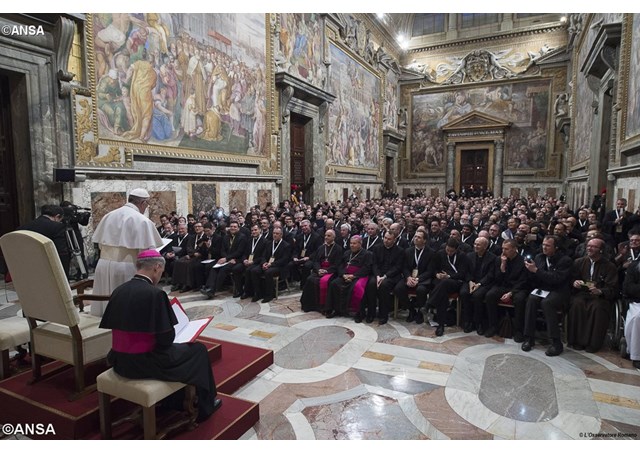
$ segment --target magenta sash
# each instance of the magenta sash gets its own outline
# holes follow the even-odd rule
[[[358,312],[363,298],[368,280],[367,276],[357,279],[353,288],[351,295],[350,306],[350,310],[353,312]],[[355,274],[360,268],[360,266],[349,265],[345,270],[344,274]]]
[[[333,274],[326,274],[320,278],[319,287],[319,298],[318,302],[319,306],[324,307],[326,300],[328,289],[329,282]]]

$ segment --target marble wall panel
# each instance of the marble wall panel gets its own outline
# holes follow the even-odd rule
[[[245,213],[247,212],[247,190],[229,190],[229,203],[228,201],[229,212],[235,208],[240,212]]]
[[[177,211],[176,206],[176,191],[150,191],[149,210],[149,218],[157,225],[161,224],[159,219],[161,214],[168,214],[173,211]]]
[[[261,207],[259,208],[264,209],[266,207],[268,203],[273,203],[272,192],[271,190],[258,190],[258,197],[257,204]]]
[[[109,212],[122,206],[126,203],[126,192],[122,191],[123,192],[91,192],[91,211],[92,209],[91,223],[93,230],[97,226],[102,218]]]
[[[190,185],[189,213],[197,213],[201,211],[208,212],[217,207],[217,192],[218,194],[217,184],[213,183],[207,183],[201,184],[195,183]]]

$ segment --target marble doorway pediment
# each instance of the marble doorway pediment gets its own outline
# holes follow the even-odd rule
[[[471,111],[463,116],[452,121],[441,129],[445,132],[453,132],[463,130],[494,129],[505,129],[511,126],[511,122],[477,111]]]

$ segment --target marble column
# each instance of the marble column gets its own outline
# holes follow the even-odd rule
[[[493,180],[494,180],[494,187],[491,188],[495,197],[501,197],[503,189],[503,171],[504,149],[504,140],[494,140],[495,148],[495,160]]]
[[[447,191],[454,186],[455,182],[454,176],[455,158],[455,142],[447,142],[447,161],[446,180],[446,184],[445,191]]]

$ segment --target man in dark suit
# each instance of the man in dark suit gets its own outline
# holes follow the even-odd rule
[[[241,294],[241,299],[253,298],[254,294],[251,276],[252,269],[261,265],[262,257],[264,255],[267,242],[261,234],[260,225],[254,224],[251,228],[251,236],[248,240],[242,260],[243,268],[236,267],[233,274],[234,286]]]
[[[254,292],[254,296],[251,302],[256,302],[262,299],[262,303],[270,303],[275,297],[275,282],[274,277],[279,274],[281,278],[286,278],[286,266],[291,258],[291,245],[282,239],[283,231],[281,227],[274,227],[272,233],[273,239],[268,242],[259,267],[254,267],[251,271],[251,276]],[[260,281],[264,275],[264,282]]]
[[[494,284],[487,294],[485,300],[487,322],[483,319],[480,325],[476,326],[478,334],[491,337],[497,333],[498,327],[498,303],[511,303],[514,307],[514,341],[521,343],[524,339],[523,334],[524,330],[525,310],[528,291],[526,269],[524,265],[524,257],[518,253],[517,243],[515,239],[506,239],[502,245],[502,252],[498,259]]]
[[[436,331],[436,336],[443,336],[446,320],[446,313],[450,294],[459,292],[462,285],[468,272],[468,261],[467,254],[459,250],[460,242],[454,238],[450,238],[447,242],[444,249],[437,252],[435,258],[435,264],[434,287],[429,296],[429,304],[436,306],[436,313],[435,320],[438,324]]]
[[[424,322],[424,318],[421,310],[427,300],[428,294],[432,284],[433,270],[432,264],[434,253],[430,248],[426,246],[426,236],[423,230],[417,230],[413,238],[414,245],[406,250],[404,253],[401,278],[394,288],[394,295],[399,298],[399,303],[409,307],[409,315],[405,321],[420,324]],[[409,290],[416,290],[415,302],[410,301],[409,296]]]
[[[395,244],[396,238],[392,228],[391,230],[385,233],[382,244],[372,247],[371,251],[373,256],[373,275],[369,277],[365,292],[365,302],[361,304],[360,312],[355,316],[355,323],[361,322],[366,315],[366,323],[372,323],[376,314],[376,305],[378,305],[379,324],[382,325],[388,322],[388,315],[391,304],[391,293],[401,277],[401,268],[405,251]]]
[[[311,227],[311,223],[307,218],[300,223],[301,232],[295,237],[292,256],[292,261],[287,264],[288,274],[292,280],[300,282],[300,287],[302,290],[310,272],[310,268],[305,265],[309,262],[311,256],[322,243],[322,239]]]
[[[502,254],[502,247],[503,239],[501,235],[501,228],[496,222],[489,227],[489,246],[488,250],[495,255],[498,256]]]
[[[475,323],[476,327],[481,325],[484,312],[484,300],[494,281],[498,258],[494,254],[488,251],[489,240],[483,237],[477,237],[474,242],[474,252],[468,253],[469,267],[469,272],[465,281],[460,290],[459,294],[462,306],[462,313],[464,332],[468,333],[472,331]]]
[[[616,209],[607,212],[603,220],[604,230],[613,236],[616,245],[627,240],[628,232],[636,225],[640,222],[640,217],[626,210],[627,200],[623,198],[621,198],[616,201]]]
[[[70,260],[71,256],[66,235],[66,227],[62,222],[64,211],[62,207],[54,205],[45,205],[41,207],[41,215],[36,219],[29,222],[18,230],[29,230],[43,235],[53,241],[61,261],[66,277],[69,277]],[[72,230],[69,234],[74,234]]]
[[[550,235],[543,240],[542,253],[536,256],[534,260],[525,261],[525,266],[529,272],[529,280],[534,289],[527,299],[524,330],[525,340],[521,347],[523,351],[527,352],[531,350],[535,344],[536,314],[538,306],[542,308],[547,328],[548,337],[552,343],[544,353],[548,356],[556,356],[563,352],[563,347],[558,318],[558,311],[563,311],[568,305],[571,288],[571,276],[573,261],[561,252],[559,246],[559,240],[557,236]]]
[[[435,251],[439,250],[444,243],[446,242],[447,238],[445,234],[443,233],[439,219],[432,219],[430,223],[430,229],[426,245],[431,249]]]
[[[209,270],[205,286],[200,291],[209,298],[214,298],[216,291],[221,291],[225,281],[230,272],[239,272],[244,266],[242,260],[247,244],[247,240],[244,235],[240,233],[239,225],[237,221],[231,221],[229,224],[229,233],[223,238],[222,247],[222,257],[217,260],[215,265]],[[233,297],[240,297],[241,293],[239,288],[234,288]]]

